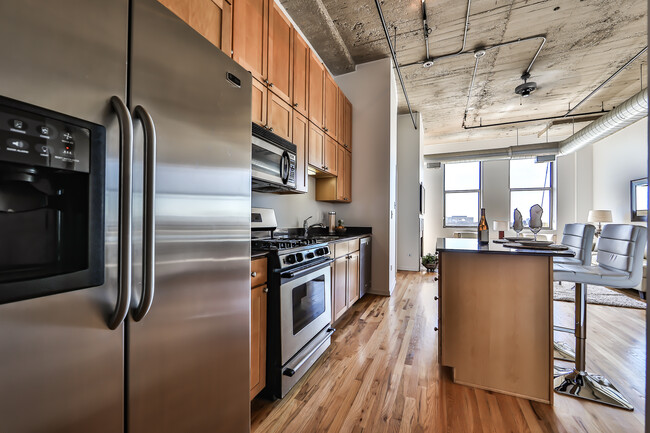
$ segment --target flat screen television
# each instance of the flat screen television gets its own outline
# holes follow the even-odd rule
[[[631,221],[647,221],[648,211],[648,177],[640,179],[632,180],[630,183],[630,192],[631,214]]]

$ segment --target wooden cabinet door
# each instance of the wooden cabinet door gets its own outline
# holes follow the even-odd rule
[[[337,135],[336,139],[339,143],[345,147],[345,127],[344,123],[345,117],[345,96],[340,88],[338,89],[337,118]]]
[[[292,80],[293,35],[293,25],[273,0],[269,13],[268,59],[268,88],[288,104],[291,104]]]
[[[232,8],[230,3],[225,0],[158,0],[164,5],[209,41],[229,55],[231,55],[232,23]]]
[[[333,296],[333,309],[334,320],[337,320],[346,310],[348,305],[347,294],[347,270],[348,260],[346,255],[340,258],[335,260],[333,266],[332,290]]]
[[[293,37],[293,71],[292,75],[293,81],[293,107],[305,117],[309,117],[308,105],[309,85],[309,74],[310,52],[309,46],[294,28]]]
[[[324,126],[324,77],[325,75],[323,66],[320,61],[313,52],[310,52],[309,73],[309,120],[322,129]]]
[[[252,122],[253,122],[261,126],[267,126],[267,106],[268,90],[264,85],[255,79],[252,79]]]
[[[308,154],[308,160],[309,164],[315,167],[320,170],[324,170],[323,152],[325,144],[324,141],[324,134],[317,126],[310,122],[309,125]]]
[[[269,130],[272,132],[288,141],[292,140],[293,109],[279,97],[272,92],[268,91],[268,103],[267,118]]]
[[[233,59],[243,67],[251,72],[253,76],[263,83],[267,81],[267,57],[269,0],[236,0],[233,7]]]
[[[352,145],[352,105],[350,101],[345,96],[344,107],[344,147],[351,151]]]
[[[267,302],[267,288],[265,284],[251,289],[251,333],[250,372],[250,398],[251,400],[266,386],[266,346]]]
[[[344,191],[345,189],[344,196],[344,202],[351,202],[351,175],[352,171],[351,160],[351,152],[347,151],[344,151],[345,156],[344,161],[343,175]],[[341,174],[338,175],[341,176]]]
[[[326,135],[323,154],[323,158],[324,170],[332,175],[336,176],[338,171],[337,166],[337,148],[339,147],[334,139]]]
[[[353,304],[360,298],[359,283],[359,265],[360,267],[359,258],[359,251],[355,251],[357,252],[350,253],[348,261],[348,266],[347,283],[348,291],[349,307]]]
[[[346,169],[345,164],[345,155],[346,151],[340,144],[337,148],[337,167],[338,169],[336,185],[336,199],[340,201],[345,201],[345,196],[344,173]]]
[[[297,111],[293,109],[293,127],[292,142],[296,145],[297,149],[296,178],[296,191],[301,192],[308,192],[308,151],[307,147],[309,132],[309,121]]]
[[[337,127],[338,95],[338,87],[332,76],[326,72],[325,75],[324,109],[324,131],[331,137],[335,139],[337,138]]]

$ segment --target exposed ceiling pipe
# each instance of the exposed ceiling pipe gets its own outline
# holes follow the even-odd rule
[[[422,0],[423,27],[423,33],[425,41],[426,51],[426,60],[422,66],[428,67],[432,66],[433,62],[430,59],[429,40],[429,36],[432,31],[428,24],[426,8],[426,4],[425,0]]]
[[[437,162],[446,163],[529,158],[545,155],[565,155],[573,152],[587,145],[592,144],[609,136],[632,124],[648,115],[648,92],[647,88],[636,94],[608,113],[588,125],[580,131],[560,142],[543,143],[499,148],[425,155],[425,163],[433,163]]]
[[[414,114],[412,110],[401,71],[400,66],[397,60],[396,53],[391,40],[386,22],[383,13],[379,0],[374,0],[378,11],[379,16],[385,35],[389,48],[401,85],[405,98],[409,111],[412,122],[415,129],[417,130],[417,126]]]

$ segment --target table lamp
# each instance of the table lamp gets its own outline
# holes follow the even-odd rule
[[[590,210],[588,216],[588,222],[598,223],[598,227],[595,232],[595,236],[599,237],[602,231],[601,223],[612,222],[612,214],[611,210]]]
[[[508,226],[508,222],[506,221],[500,221],[497,220],[493,221],[493,230],[498,232],[499,234],[499,239],[503,239],[504,237],[505,231],[507,230]]]

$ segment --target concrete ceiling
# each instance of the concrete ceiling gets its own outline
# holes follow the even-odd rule
[[[427,58],[423,34],[421,0],[383,0],[382,9],[393,39],[396,26],[396,50],[413,110],[422,113],[426,145],[448,149],[450,144],[505,139],[511,144],[517,135],[538,137],[549,125],[548,121],[467,130],[463,128],[463,120],[475,59],[473,52],[484,47],[538,35],[546,35],[547,41],[531,69],[530,81],[536,82],[539,88],[528,98],[519,97],[514,90],[539,47],[541,38],[490,50],[480,59],[469,105],[466,126],[474,126],[563,115],[647,45],[647,0],[472,0],[465,54],[438,60],[428,69],[420,64]],[[281,0],[282,4],[303,32],[333,74],[349,73],[358,64],[388,57],[389,51],[374,0]],[[468,2],[459,0],[426,0],[430,35],[430,56],[434,58],[460,51],[462,44]],[[641,73],[646,77],[647,53],[639,58],[579,108],[575,113],[609,110],[641,89]],[[563,139],[586,123],[568,123],[550,127],[549,140]],[[409,112],[400,86],[400,113]]]

